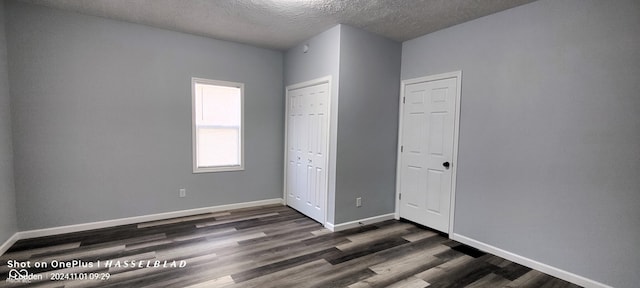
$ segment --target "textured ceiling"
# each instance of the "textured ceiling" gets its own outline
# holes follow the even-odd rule
[[[24,2],[113,19],[142,24],[214,38],[281,50],[285,50],[339,23],[345,24],[375,33],[400,42],[493,13],[534,1],[535,0],[90,0],[21,0]]]

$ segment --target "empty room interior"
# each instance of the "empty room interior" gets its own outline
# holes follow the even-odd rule
[[[252,1],[0,0],[0,287],[602,287],[635,288],[640,279],[640,0],[401,1],[277,0]]]

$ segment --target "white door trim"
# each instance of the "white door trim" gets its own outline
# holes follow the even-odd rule
[[[399,202],[401,183],[401,148],[403,136],[402,133],[404,109],[403,100],[406,86],[413,84],[432,81],[454,78],[456,79],[456,84],[458,88],[455,97],[455,104],[453,154],[453,158],[451,162],[451,176],[452,174],[449,226],[448,232],[449,236],[453,235],[454,227],[456,179],[458,159],[459,121],[460,123],[460,104],[462,85],[461,86],[462,70],[457,71],[404,80],[401,81],[401,89],[399,97],[399,105],[400,109],[398,117],[399,117],[397,153],[396,178],[395,219],[400,219],[400,200]]]
[[[290,91],[302,88],[328,83],[327,99],[328,103],[328,112],[327,135],[328,139],[325,152],[327,156],[325,160],[325,164],[327,176],[325,180],[326,182],[326,188],[324,200],[324,213],[322,222],[320,223],[327,228],[328,210],[328,196],[330,189],[329,185],[330,181],[329,179],[333,177],[331,166],[329,165],[332,158],[330,154],[332,139],[333,136],[331,126],[334,120],[334,113],[332,113],[333,107],[331,91],[332,91],[331,80],[332,76],[328,75],[328,76],[318,78],[290,85],[285,87],[285,124],[284,153],[284,166],[283,199],[284,205],[287,205],[287,174],[288,152],[288,119],[290,103],[289,102],[289,95]]]

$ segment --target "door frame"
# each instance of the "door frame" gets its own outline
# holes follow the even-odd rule
[[[288,153],[288,118],[290,105],[289,100],[289,94],[291,90],[314,86],[326,83],[328,87],[327,92],[328,109],[327,110],[328,115],[327,120],[327,139],[325,163],[326,171],[325,188],[326,186],[325,196],[323,200],[324,204],[324,213],[322,221],[320,223],[325,227],[327,227],[328,211],[328,201],[330,188],[328,183],[331,183],[330,178],[333,178],[332,170],[330,164],[332,159],[330,152],[333,135],[331,125],[335,120],[332,112],[333,108],[331,78],[333,78],[329,75],[326,76],[294,84],[285,87],[285,106],[284,155],[284,162],[283,173],[284,177],[283,186],[283,204],[287,206],[287,175]]]
[[[403,102],[405,91],[405,87],[412,84],[455,78],[457,87],[457,92],[455,96],[455,105],[453,150],[453,154],[451,164],[451,175],[452,175],[449,225],[448,234],[450,238],[453,233],[454,223],[456,180],[458,157],[459,127],[460,119],[460,105],[462,85],[462,70],[450,72],[403,80],[401,82],[401,88],[399,98],[399,115],[397,153],[396,178],[395,219],[400,219],[400,207],[401,175],[401,163],[402,159],[401,150],[403,134],[403,119],[404,107]]]

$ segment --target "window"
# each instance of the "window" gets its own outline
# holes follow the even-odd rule
[[[244,84],[231,82],[192,78],[193,150],[193,172],[197,173],[244,170],[243,154],[243,108]]]

